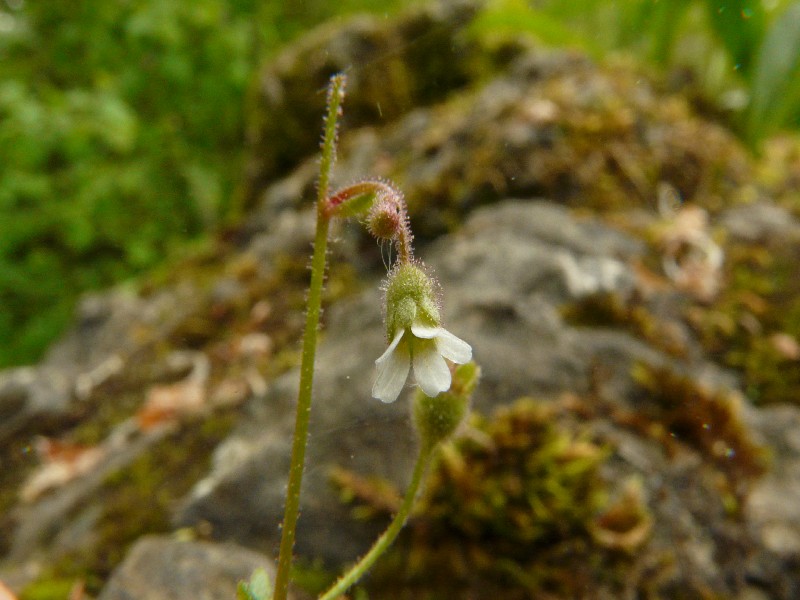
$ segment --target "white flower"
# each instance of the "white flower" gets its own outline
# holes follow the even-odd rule
[[[400,394],[412,365],[416,382],[427,396],[436,397],[439,393],[449,390],[451,383],[451,373],[444,358],[459,364],[463,364],[471,360],[472,352],[471,346],[442,327],[433,327],[415,323],[409,329],[399,328],[386,351],[375,361],[378,373],[372,391],[372,396],[386,403],[393,402]]]

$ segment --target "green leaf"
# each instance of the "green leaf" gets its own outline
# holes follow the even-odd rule
[[[652,39],[650,50],[650,58],[660,65],[667,65],[671,51],[680,31],[684,16],[690,4],[688,0],[674,0],[670,2],[648,3],[640,7],[639,19],[641,26],[641,31],[651,31]]]
[[[747,131],[750,141],[755,142],[787,123],[790,118],[800,110],[800,2],[794,2],[780,15],[774,21],[766,35],[756,58],[752,81],[752,94]]]
[[[334,212],[334,215],[342,218],[363,216],[371,207],[376,195],[374,191],[370,191],[350,198],[338,206]]]
[[[707,0],[706,4],[709,14],[709,20],[717,36],[723,43],[736,68],[746,75],[751,72],[756,48],[760,45],[766,30],[766,15],[761,0]]]
[[[498,34],[509,35],[527,34],[532,36],[544,43],[550,45],[567,45],[591,51],[591,45],[585,36],[576,35],[560,20],[549,15],[542,11],[532,8],[525,2],[521,0],[495,0],[488,5],[471,24],[470,32],[479,38]]]
[[[257,568],[252,574],[249,582],[239,582],[237,589],[237,600],[271,600],[273,592],[269,576],[263,568]]]

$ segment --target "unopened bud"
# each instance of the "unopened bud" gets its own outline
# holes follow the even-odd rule
[[[432,398],[420,391],[416,393],[413,407],[415,423],[424,449],[431,450],[435,445],[451,436],[462,422],[469,408],[472,395],[479,379],[480,369],[473,361],[455,368],[450,389]]]
[[[367,227],[370,233],[377,239],[390,240],[398,240],[405,225],[403,212],[399,204],[388,197],[383,196],[374,203],[369,212],[367,219]]]

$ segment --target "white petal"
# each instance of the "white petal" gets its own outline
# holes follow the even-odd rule
[[[437,348],[440,354],[446,358],[458,364],[464,364],[470,361],[472,357],[472,349],[470,345],[445,329],[440,328],[440,332],[435,339]]]
[[[450,388],[451,382],[451,373],[445,361],[439,353],[434,342],[427,340],[415,340],[413,342],[413,366],[416,382],[427,396],[434,397]]]
[[[378,373],[372,389],[372,396],[386,403],[390,403],[396,400],[406,381],[410,367],[410,355],[407,344],[398,345],[403,333],[397,335],[387,350],[376,362]]]
[[[411,328],[412,334],[416,337],[426,339],[432,339],[439,335],[443,330],[439,327],[432,327],[414,323]]]
[[[400,329],[397,333],[387,349],[375,362],[377,366],[378,365],[388,359],[388,358],[392,353],[398,345],[405,332],[405,329]]]

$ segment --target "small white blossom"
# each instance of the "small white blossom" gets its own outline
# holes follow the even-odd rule
[[[442,327],[414,323],[409,329],[399,328],[386,351],[375,361],[378,373],[372,391],[372,396],[386,403],[393,402],[401,392],[412,366],[416,382],[427,396],[436,397],[439,393],[449,390],[451,383],[451,373],[444,358],[460,365],[471,361],[472,351],[471,346]]]

